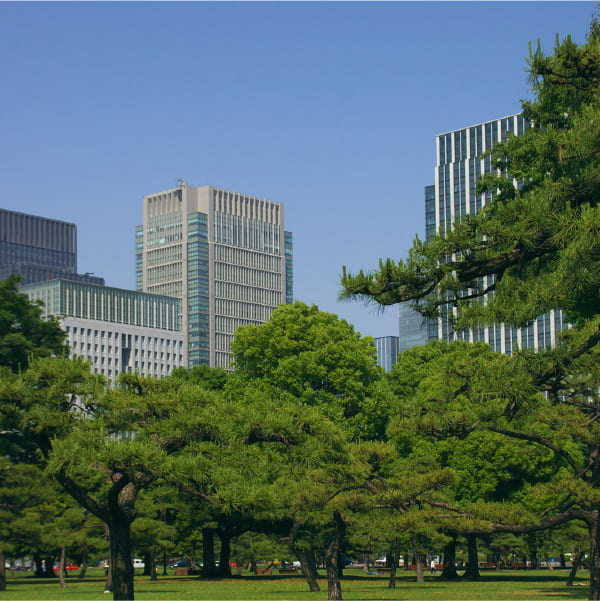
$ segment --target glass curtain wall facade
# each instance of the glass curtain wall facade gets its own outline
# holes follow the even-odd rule
[[[179,188],[144,197],[144,225],[136,227],[136,285],[137,289],[182,298],[182,320],[188,336],[189,366],[203,364],[231,369],[230,345],[236,329],[244,325],[265,323],[279,304],[293,302],[293,256],[292,235],[284,230],[283,205],[263,199],[208,186],[196,188],[183,183]]]
[[[520,114],[506,117],[436,136],[437,164],[435,168],[435,185],[425,187],[426,223],[426,232],[428,240],[437,232],[445,233],[468,214],[477,214],[492,198],[491,192],[481,196],[475,193],[475,183],[483,174],[491,172],[491,158],[481,156],[496,143],[506,138],[508,134],[522,135],[530,125]],[[492,350],[510,355],[515,348],[545,348],[555,344],[557,334],[564,326],[561,312],[554,312],[538,317],[528,328],[517,328],[500,324],[457,332],[453,331],[448,313],[437,320],[431,320],[428,325],[429,339],[483,341],[490,345]],[[491,285],[493,279],[485,277],[483,286]]]
[[[13,273],[21,273],[25,284],[60,278],[104,285],[104,279],[90,274],[77,274],[77,233],[75,224],[17,212],[0,209],[0,280]]]
[[[400,339],[396,336],[388,336],[384,337],[373,338],[377,351],[377,364],[387,372],[390,372],[393,366],[397,361],[400,350]]]
[[[144,376],[162,377],[169,375],[175,367],[187,366],[187,352],[186,337],[181,330],[180,315],[180,301],[174,298],[66,280],[53,280],[23,286],[21,290],[33,300],[44,301],[44,316],[53,315],[57,317],[66,333],[71,356],[81,357],[90,362],[92,371],[106,376],[111,382],[115,382],[119,374],[137,372]]]

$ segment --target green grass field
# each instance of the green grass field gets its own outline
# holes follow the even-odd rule
[[[396,600],[550,600],[587,599],[588,572],[581,572],[574,587],[566,587],[567,571],[518,571],[484,572],[479,582],[463,581],[444,582],[434,575],[427,575],[425,583],[417,584],[414,572],[399,571],[396,589],[387,588],[387,576],[365,575],[359,570],[346,570],[342,585],[344,599]],[[135,596],[138,601],[151,600],[327,600],[327,582],[321,570],[321,593],[310,593],[305,580],[299,575],[239,576],[223,580],[201,580],[194,576],[160,576],[154,583],[146,576],[137,576],[135,582]],[[58,579],[45,580],[21,573],[7,579],[7,590],[0,594],[0,599],[21,600],[112,600],[112,595],[104,592],[104,574],[102,569],[90,569],[83,581],[69,575],[66,588],[61,590]]]

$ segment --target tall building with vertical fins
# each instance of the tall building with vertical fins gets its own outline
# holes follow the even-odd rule
[[[461,129],[436,136],[436,151],[435,184],[425,188],[426,239],[440,232],[444,234],[465,216],[478,213],[492,198],[491,192],[480,196],[475,191],[476,181],[484,174],[492,170],[491,158],[482,155],[509,134],[521,136],[530,125],[521,114],[517,114]],[[538,317],[529,327],[517,328],[502,324],[457,332],[453,331],[448,316],[428,321],[427,339],[484,341],[490,345],[492,350],[510,355],[515,348],[532,348],[536,350],[552,346],[556,343],[556,336],[565,326],[562,311],[553,311]],[[491,278],[486,278],[484,285],[492,284]],[[418,313],[414,318],[422,322],[422,318]]]
[[[188,362],[190,367],[201,364],[231,369],[230,345],[237,328],[244,325],[265,323],[279,305],[293,302],[293,257],[292,234],[284,229],[284,208],[282,204],[253,196],[229,191],[210,186],[192,187],[183,182],[176,188],[143,197],[143,225],[136,226],[136,290],[181,298],[182,326],[188,338]]]
[[[24,284],[39,282],[57,278],[61,278],[100,285],[104,284],[104,279],[90,274],[77,274],[77,230],[75,224],[23,213],[0,209],[0,279],[4,279],[14,272],[22,275]]]

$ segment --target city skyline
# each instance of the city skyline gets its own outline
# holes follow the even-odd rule
[[[345,263],[350,271],[374,267],[380,257],[404,257],[416,233],[425,238],[423,188],[433,182],[432,140],[436,135],[520,112],[520,99],[528,96],[526,61],[529,40],[551,52],[557,34],[582,44],[596,6],[595,2],[335,3],[0,3],[1,49],[7,60],[3,80],[8,93],[0,101],[3,116],[3,208],[77,224],[80,271],[101,275],[109,286],[135,290],[135,225],[141,223],[143,195],[175,187],[181,177],[194,186],[213,185],[283,203],[286,211],[286,229],[294,233],[294,297],[348,320],[364,335],[379,337],[398,334],[397,309],[389,309],[381,316],[357,303],[338,303],[339,275]]]

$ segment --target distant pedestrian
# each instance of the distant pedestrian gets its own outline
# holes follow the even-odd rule
[[[435,559],[432,558],[430,565],[430,573],[435,573],[436,571],[436,566]]]

